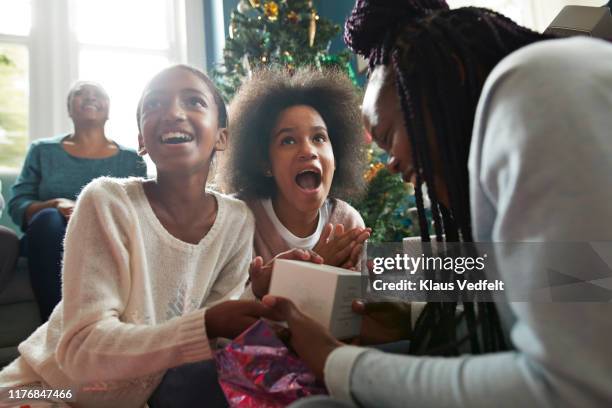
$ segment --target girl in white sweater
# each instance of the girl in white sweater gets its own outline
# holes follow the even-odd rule
[[[11,391],[0,391],[0,406],[14,406],[23,403],[14,398],[24,389],[71,389],[72,399],[68,404],[76,406],[143,407],[167,368],[211,358],[210,338],[234,337],[255,321],[266,309],[257,302],[228,300],[243,291],[251,258],[254,226],[253,217],[243,202],[204,189],[214,152],[225,149],[227,116],[223,100],[209,79],[201,72],[186,66],[175,66],[162,71],[148,84],[139,103],[138,114],[140,154],[148,153],[157,167],[157,178],[149,180],[101,178],[93,181],[82,191],[68,227],[64,254],[62,299],[47,322],[18,347],[22,355],[0,373],[0,387],[13,387]]]

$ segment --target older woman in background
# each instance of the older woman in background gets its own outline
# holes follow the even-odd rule
[[[92,180],[101,176],[123,177],[147,175],[145,163],[137,153],[119,145],[106,136],[104,127],[109,115],[109,98],[106,92],[100,85],[90,82],[78,82],[71,89],[67,98],[68,113],[74,124],[74,133],[36,141],[30,146],[20,175],[12,188],[12,196],[8,204],[8,211],[15,224],[20,225],[24,233],[21,250],[28,259],[32,286],[39,305],[42,320],[46,321],[52,310],[61,298],[61,263],[65,230],[77,197],[82,188]]]

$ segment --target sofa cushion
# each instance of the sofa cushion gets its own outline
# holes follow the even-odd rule
[[[17,265],[12,278],[7,282],[7,286],[0,293],[0,307],[5,304],[9,304],[28,301],[34,301],[35,299],[32,289],[27,265],[27,258],[21,257],[17,260]]]
[[[1,192],[5,200],[5,205],[7,205],[9,199],[11,195],[10,190],[12,186],[15,182],[18,175],[18,170],[0,170],[0,179],[2,186],[2,190]],[[1,215],[0,220],[0,225],[4,226],[11,229],[15,231],[20,238],[22,233],[19,227],[13,223],[9,216],[6,206]]]
[[[0,347],[0,370],[4,367],[6,366],[19,356],[19,352],[16,346],[11,346],[7,347]]]
[[[18,303],[8,304],[0,306],[0,320],[3,324],[0,327],[0,347],[15,346],[27,338],[41,323],[38,308],[36,302],[20,302]]]

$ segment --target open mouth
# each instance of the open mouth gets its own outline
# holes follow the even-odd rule
[[[321,175],[318,171],[312,170],[304,170],[298,174],[295,178],[296,184],[302,189],[308,191],[316,190],[321,184],[322,180]]]
[[[89,104],[86,104],[82,105],[82,109],[85,110],[99,111],[100,109],[97,105],[88,103]]]
[[[192,142],[194,140],[193,136],[185,133],[176,132],[167,133],[163,134],[161,138],[161,142],[165,144],[179,144]]]

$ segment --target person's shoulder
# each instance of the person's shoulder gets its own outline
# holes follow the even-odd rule
[[[550,81],[572,77],[578,75],[584,75],[585,70],[594,70],[602,68],[609,71],[609,62],[612,58],[612,43],[603,40],[579,36],[570,38],[543,40],[523,47],[505,57],[493,70],[486,81],[490,88],[492,83],[512,77],[522,77],[529,78],[532,84],[539,77]]]
[[[263,205],[264,199],[256,198],[247,198],[242,196],[238,194],[233,194],[229,196],[244,203],[257,219],[257,214],[263,210]]]
[[[330,210],[330,222],[343,224],[345,228],[364,227],[365,225],[360,213],[348,203],[340,199],[334,198],[329,198],[326,203]]]
[[[234,225],[245,224],[254,225],[254,217],[252,212],[246,202],[233,195],[229,195],[216,191],[208,190],[214,194],[219,203],[219,207],[223,206],[225,208],[227,216],[226,221]]]
[[[139,155],[136,150],[130,147],[125,146],[116,142],[115,143],[119,151],[121,159],[124,160],[127,158],[128,160],[143,161],[143,157]]]
[[[557,60],[566,63],[576,63],[584,66],[584,62],[577,58],[577,56],[588,55],[612,54],[612,43],[607,41],[595,38],[583,36],[575,36],[575,37],[552,39],[536,42],[521,48],[504,59],[516,63],[522,63],[536,61],[547,62],[551,60]]]
[[[126,178],[118,178],[103,176],[93,180],[85,186],[79,196],[79,198],[86,197],[92,197],[97,200],[108,202],[113,201],[126,201],[131,194],[133,190],[140,188],[143,181],[141,178],[132,177]]]
[[[136,150],[134,148],[128,147],[122,144],[115,142],[114,142],[121,153],[128,155],[138,156],[139,157]]]
[[[30,146],[30,150],[45,150],[61,148],[61,143],[63,139],[68,135],[63,134],[62,135],[52,136],[54,137],[43,138],[37,139],[31,142]]]

